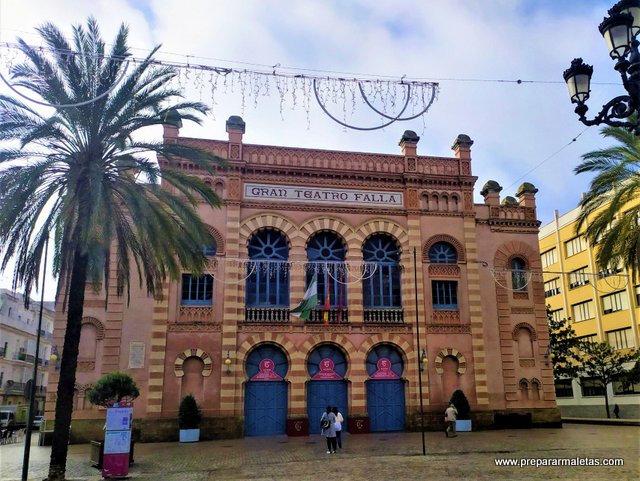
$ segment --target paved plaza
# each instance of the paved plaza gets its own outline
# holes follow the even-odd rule
[[[135,461],[130,470],[131,480],[193,481],[210,480],[238,480],[278,481],[291,480],[384,481],[425,480],[431,481],[467,479],[478,480],[608,480],[615,481],[639,479],[640,427],[621,426],[566,424],[563,429],[504,430],[461,433],[455,438],[445,438],[444,433],[426,432],[426,456],[422,455],[421,433],[379,433],[364,435],[344,435],[344,450],[335,455],[327,455],[324,439],[318,435],[297,438],[283,436],[202,442],[194,444],[164,443],[136,444]],[[70,445],[67,474],[69,480],[100,480],[100,473],[89,464],[90,446],[85,445]],[[21,479],[23,444],[0,446],[0,479],[4,481]],[[496,466],[496,459],[517,460],[518,464],[525,462],[550,463],[557,459],[567,459],[574,463],[601,463],[610,458],[622,458],[625,466]],[[37,446],[34,439],[31,455],[29,479],[42,480],[47,472],[50,448]]]

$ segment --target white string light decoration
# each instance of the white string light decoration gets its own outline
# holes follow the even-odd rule
[[[406,75],[396,79],[367,76],[350,78],[327,75],[300,73],[300,70],[283,68],[279,64],[266,68],[233,68],[191,63],[192,56],[185,56],[185,62],[161,60],[151,60],[157,65],[174,67],[178,72],[173,81],[181,91],[190,85],[197,91],[201,101],[209,103],[213,114],[220,95],[238,94],[240,98],[240,107],[242,115],[249,104],[257,108],[261,97],[271,97],[275,92],[279,97],[280,116],[283,120],[286,108],[293,110],[301,109],[305,112],[308,128],[310,123],[311,106],[315,100],[325,115],[345,128],[364,131],[379,130],[395,122],[406,121],[422,117],[424,126],[424,116],[436,99],[439,89],[438,82],[406,79]],[[27,61],[16,43],[0,43],[0,67],[10,72],[14,64]],[[359,106],[381,118],[381,123],[370,126],[356,125],[352,119],[359,113]],[[28,98],[32,102],[57,108],[80,106],[97,100],[98,98],[71,105],[50,105]],[[3,81],[16,93],[24,98],[7,79],[6,75],[0,74]],[[142,58],[126,57],[127,64],[141,62]],[[42,53],[53,52],[51,48],[31,46]],[[80,53],[64,51],[67,55],[84,55]],[[125,76],[126,69],[114,87]],[[112,59],[119,62],[124,59]],[[105,91],[100,97],[107,95]]]

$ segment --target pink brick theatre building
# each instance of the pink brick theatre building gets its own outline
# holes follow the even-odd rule
[[[539,275],[540,261],[534,185],[524,183],[514,197],[500,199],[498,182],[488,181],[482,190],[484,204],[472,202],[476,178],[471,171],[471,138],[460,134],[453,143],[453,158],[417,155],[418,135],[407,130],[401,138],[399,155],[333,151],[244,144],[245,122],[235,115],[226,122],[228,140],[181,138],[177,127],[165,127],[164,142],[194,143],[228,159],[230,167],[207,180],[225,201],[221,209],[202,208],[201,214],[215,236],[215,245],[205,247],[211,265],[203,277],[184,272],[180,281],[166,284],[161,302],[135,291],[130,304],[112,295],[105,311],[103,298],[88,291],[79,360],[72,437],[77,441],[100,436],[105,414],[85,400],[85,392],[102,374],[118,369],[130,372],[142,390],[135,404],[135,423],[143,440],[178,439],[177,415],[180,398],[192,392],[203,410],[202,438],[287,434],[302,435],[319,432],[319,419],[326,405],[339,406],[350,433],[419,429],[420,423],[419,373],[422,377],[425,420],[428,429],[442,429],[444,412],[453,391],[461,388],[470,402],[474,428],[514,423],[559,425],[551,366],[545,362],[548,338],[543,286]],[[295,316],[289,311],[300,304],[311,282],[317,285],[317,307],[307,315]],[[47,419],[53,419],[57,374],[50,377]],[[54,343],[62,347],[65,314],[58,312]],[[187,162],[180,168],[198,174]]]

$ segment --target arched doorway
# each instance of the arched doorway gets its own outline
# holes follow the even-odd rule
[[[401,378],[404,368],[401,354],[397,348],[388,344],[382,344],[373,348],[367,355],[366,366],[369,378],[366,382],[367,404],[371,432],[376,432],[405,430],[405,390],[404,383]]]
[[[262,345],[253,350],[248,356],[245,365],[248,380],[245,385],[245,401],[244,405],[245,425],[245,436],[253,436],[286,434],[286,421],[288,408],[287,401],[287,385],[284,378],[288,370],[288,363],[285,353],[278,347],[274,345]]]
[[[345,355],[335,345],[325,344],[317,347],[310,353],[307,362],[307,367],[310,378],[307,387],[307,411],[311,430],[318,426],[322,415],[325,411],[327,405],[336,406],[345,419],[342,430],[346,432],[348,409],[347,384],[344,379],[347,369],[347,361]]]

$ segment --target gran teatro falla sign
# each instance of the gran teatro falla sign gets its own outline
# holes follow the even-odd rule
[[[403,193],[396,191],[381,191],[311,187],[265,184],[245,183],[244,188],[244,199],[298,202],[308,203],[335,204],[400,208],[404,207]]]

